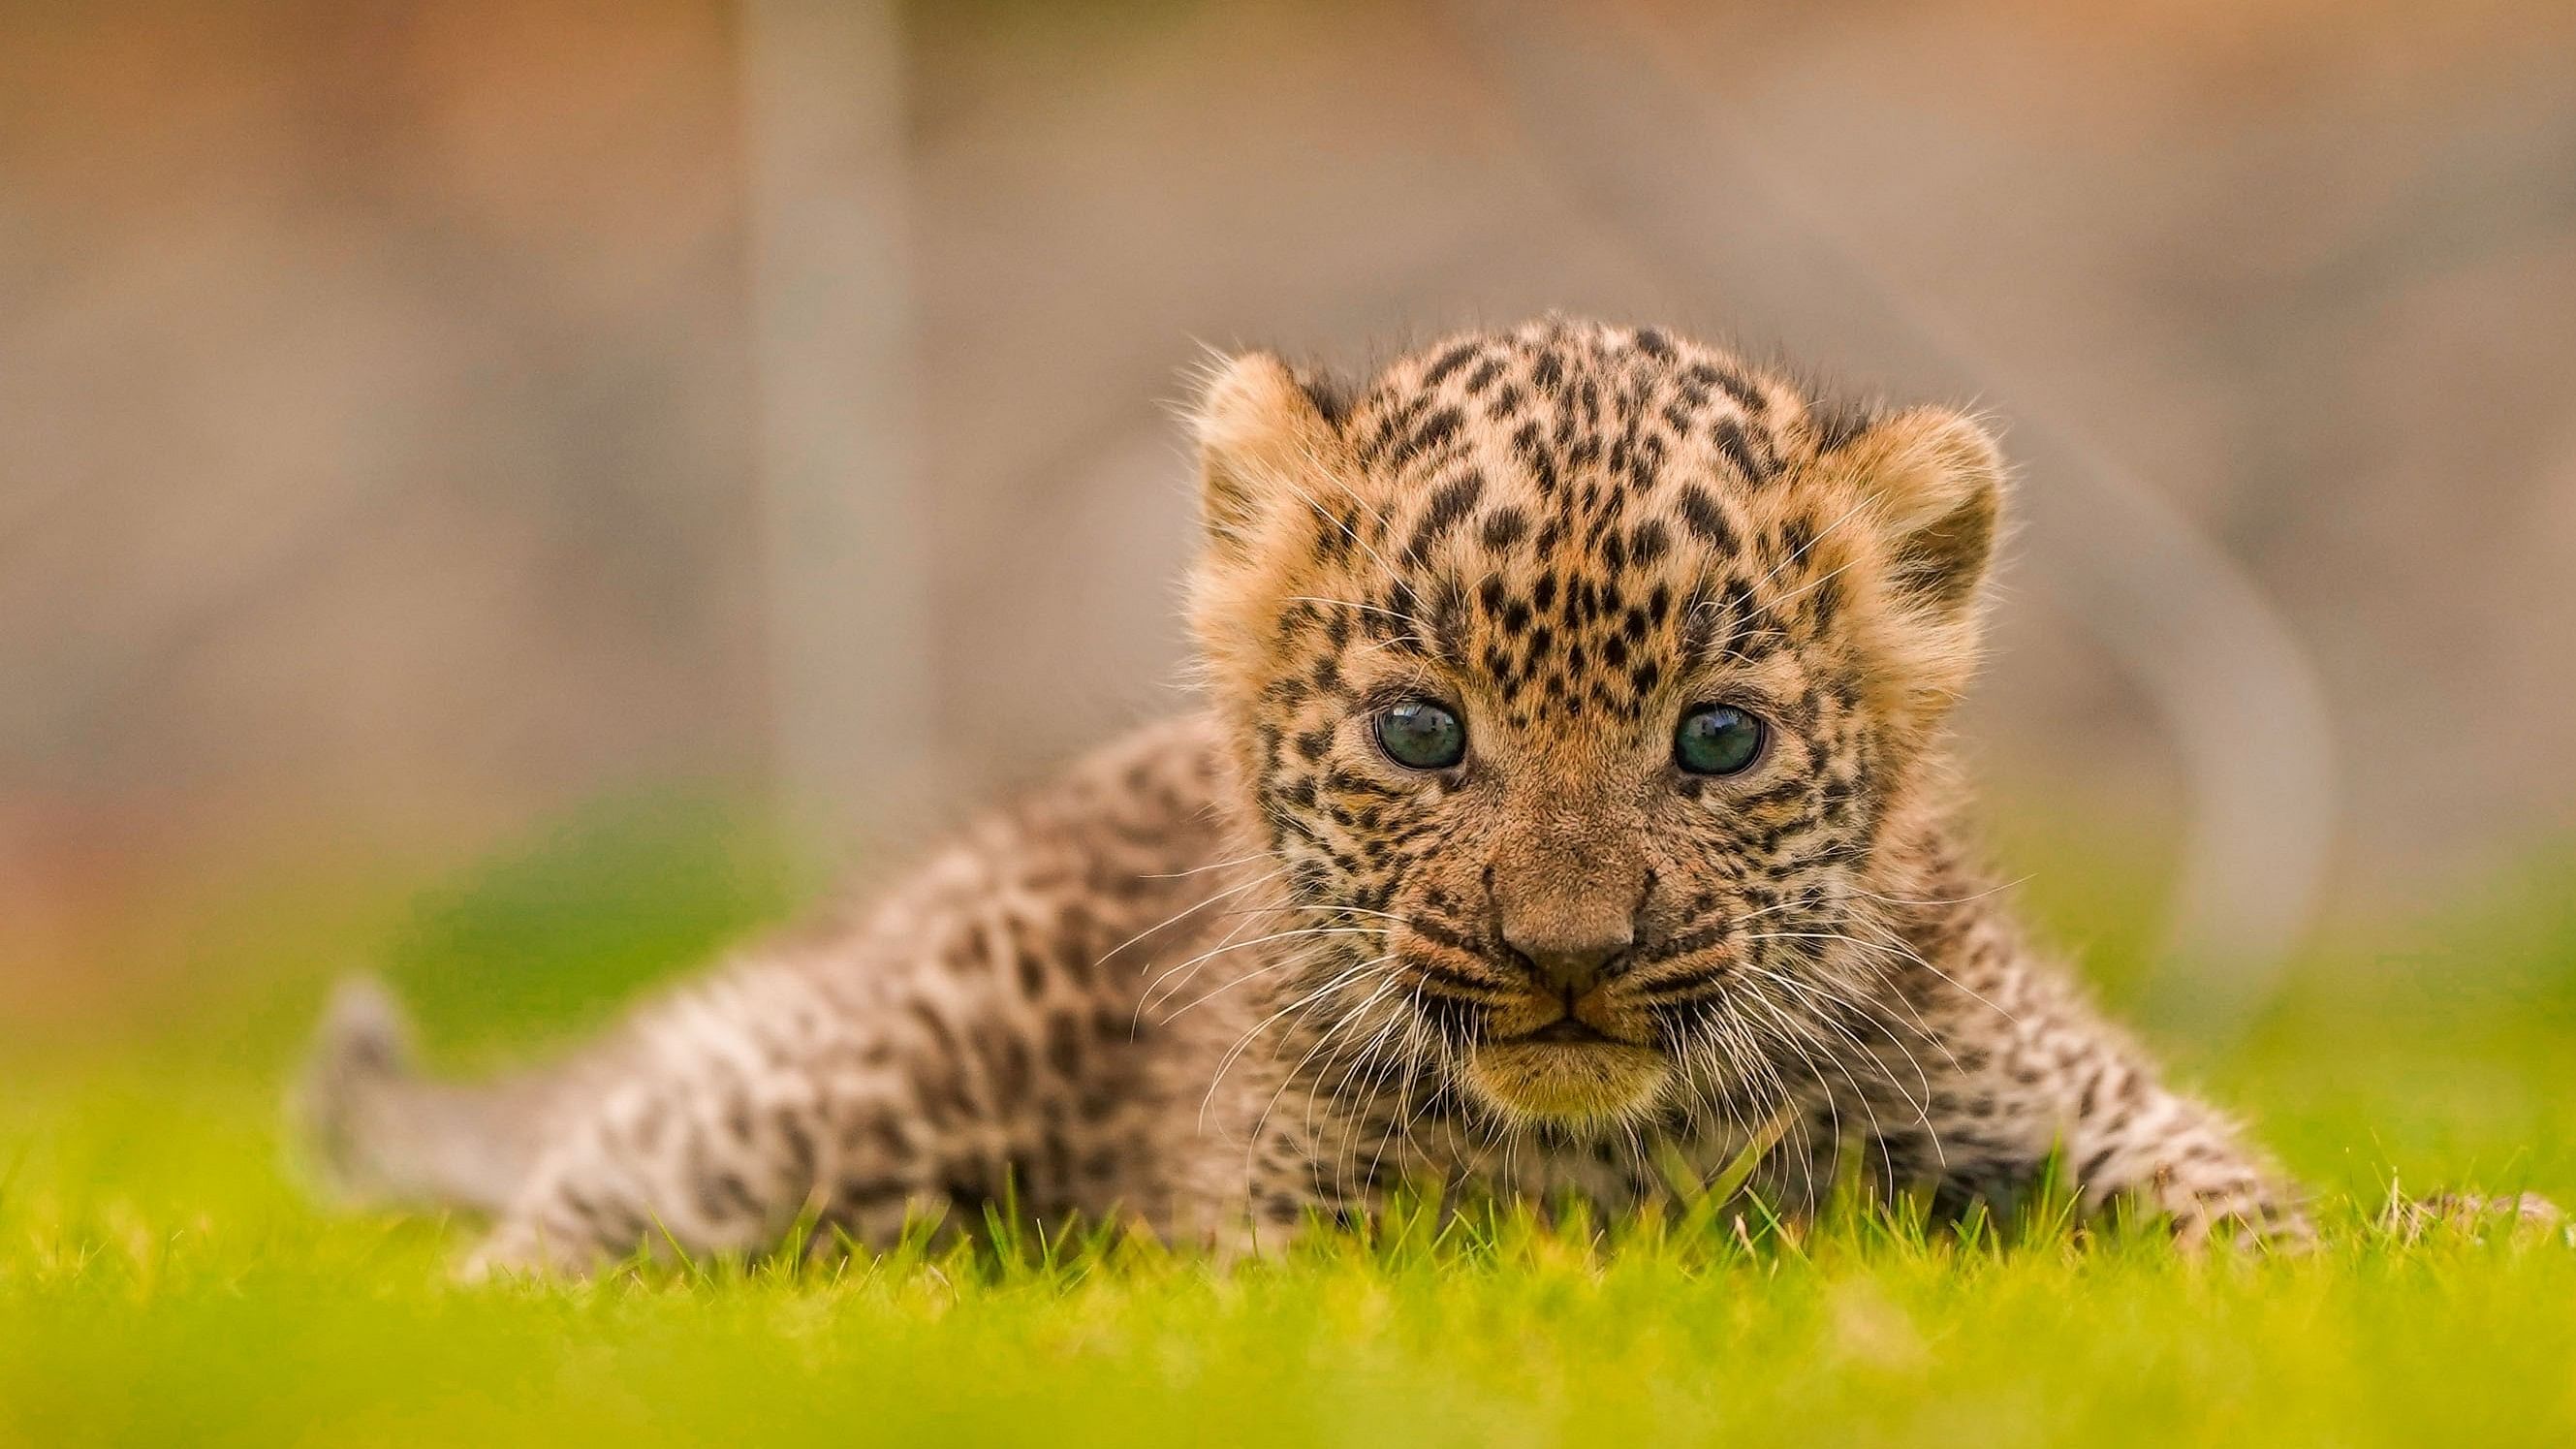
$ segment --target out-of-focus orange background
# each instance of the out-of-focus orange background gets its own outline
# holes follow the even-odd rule
[[[2025,464],[2021,531],[1986,684],[1961,724],[1995,797],[2153,843],[2200,938],[2290,945],[2322,915],[2406,911],[2569,836],[2576,787],[2576,9],[2544,3],[1823,4],[871,4],[357,0],[0,5],[0,1000],[38,1020],[145,988],[149,943],[221,882],[360,859],[456,860],[585,800],[656,789],[765,795],[851,839],[906,839],[1182,696],[1172,581],[1192,542],[1188,470],[1169,412],[1203,346],[1258,342],[1349,366],[1450,325],[1561,308],[1738,337],[1863,386],[1986,407]]]

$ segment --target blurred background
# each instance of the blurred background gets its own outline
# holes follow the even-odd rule
[[[1648,3],[823,4],[816,0],[264,0],[223,6],[19,1],[0,8],[0,1008],[19,1027],[111,1019],[204,973],[256,968],[202,945],[227,901],[316,916],[571,833],[597,892],[542,874],[476,950],[525,951],[551,899],[648,914],[667,873],[785,879],[775,860],[877,859],[1138,718],[1182,707],[1174,581],[1192,543],[1189,467],[1170,411],[1203,347],[1261,344],[1349,369],[1448,327],[1562,308],[1729,338],[1871,391],[1986,408],[2023,466],[2020,531],[1986,681],[1960,724],[2017,870],[2103,863],[2153,890],[2175,998],[2247,1013],[2324,921],[2365,937],[2561,849],[2576,809],[2576,9],[2530,0],[2427,6],[2294,0],[2076,6],[1995,0],[1736,6]],[[602,848],[640,808],[654,831],[720,842],[646,867]],[[766,915],[806,887],[758,884],[710,916]]]

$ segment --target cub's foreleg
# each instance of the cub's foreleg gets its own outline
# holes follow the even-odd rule
[[[1957,1007],[1939,1069],[1930,1083],[1928,1129],[1935,1139],[1942,1185],[1952,1196],[2009,1196],[2029,1187],[2056,1153],[2087,1211],[2099,1212],[2127,1203],[2169,1220],[2181,1242],[2195,1246],[2220,1230],[2277,1243],[2311,1236],[2295,1192],[2276,1167],[2247,1145],[2238,1127],[2215,1108],[2163,1085],[2147,1055],[2123,1034],[2098,1018],[2072,990],[2051,979],[1995,982],[1984,999]]]

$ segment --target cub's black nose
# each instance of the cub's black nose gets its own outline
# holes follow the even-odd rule
[[[1571,1003],[1595,987],[1605,978],[1611,965],[1634,942],[1632,933],[1622,932],[1614,939],[1605,938],[1581,943],[1550,942],[1539,950],[1505,938],[1546,989]]]

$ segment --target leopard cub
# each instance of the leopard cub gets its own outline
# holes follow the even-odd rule
[[[579,1271],[641,1251],[762,1250],[803,1222],[824,1242],[886,1243],[917,1217],[974,1228],[1000,1203],[1032,1219],[1131,1217],[1174,1239],[1260,1250],[1314,1221],[1364,1217],[1401,1185],[1507,1197],[1579,1196],[1613,1213],[1754,1161],[1749,1190],[1796,1211],[1842,1176],[1953,1208],[2015,1194],[2061,1153],[2088,1208],[2130,1198],[2196,1239],[2219,1225],[2303,1232],[2283,1182],[2216,1110],[2162,1086],[2152,1064],[2026,943],[1960,844],[1941,727],[1971,673],[2004,492],[1997,447],[1973,420],[1944,409],[1841,410],[1724,352],[1660,332],[1557,319],[1441,340],[1347,391],[1257,352],[1216,367],[1195,407],[1205,536],[1189,587],[1204,706],[1115,742],[933,854],[906,881],[647,1004],[560,1063],[470,1086],[411,1073],[391,1003],[359,986],[337,1003],[303,1100],[321,1158],[358,1193],[483,1210],[494,1224],[469,1269]]]

